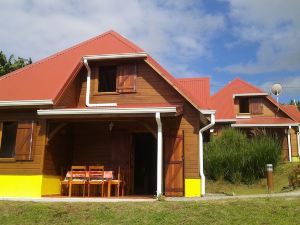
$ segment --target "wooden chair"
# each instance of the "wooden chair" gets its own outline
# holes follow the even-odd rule
[[[72,166],[71,168],[69,184],[69,197],[73,196],[72,195],[72,185],[82,185],[83,187],[83,198],[85,195],[85,188],[87,180],[87,167],[85,166]]]
[[[100,185],[101,197],[103,197],[104,191],[104,182],[105,184],[104,175],[104,166],[89,166],[89,172],[88,189],[88,196],[90,196],[90,186],[93,185]]]
[[[121,173],[121,169],[119,165],[118,168],[118,172],[116,178],[114,177],[111,181],[111,185],[112,187],[115,186],[115,196],[118,197],[120,196],[120,187],[121,189],[121,195],[123,198],[124,194],[124,188],[125,184],[124,177],[124,172]]]

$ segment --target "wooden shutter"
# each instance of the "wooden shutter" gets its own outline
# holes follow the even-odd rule
[[[19,122],[18,125],[16,139],[15,152],[15,156],[16,160],[32,160],[33,141],[33,137],[34,123],[30,121],[31,122]]]
[[[164,163],[165,185],[165,195],[168,196],[183,196],[184,194],[183,170],[183,133],[176,134],[176,133],[173,135],[165,135],[164,138]]]
[[[259,115],[263,114],[263,107],[262,98],[251,98],[250,101],[250,113],[254,115]]]
[[[117,92],[122,93],[129,93],[136,92],[136,83],[137,71],[137,67],[135,63],[131,63],[129,64],[124,64],[118,67],[117,74],[116,86]]]

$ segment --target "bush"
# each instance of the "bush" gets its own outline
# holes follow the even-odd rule
[[[265,165],[270,163],[275,167],[280,159],[281,147],[280,143],[276,138],[265,135],[260,136],[256,136],[251,139],[247,138],[246,134],[239,130],[230,128],[223,130],[221,135],[205,145],[204,152],[204,167],[206,176],[210,179],[217,180],[225,179],[233,183],[238,183],[242,182],[249,184],[260,178],[264,177],[265,173]]]

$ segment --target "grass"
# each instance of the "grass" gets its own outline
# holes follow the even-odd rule
[[[44,203],[22,202],[10,202],[0,201],[0,221],[1,225],[12,224],[25,225],[30,224],[91,224],[188,224],[266,224],[300,224],[300,198],[294,198],[284,198],[236,200],[209,201],[191,202],[174,202],[162,201],[142,203]]]
[[[222,193],[230,195],[235,194],[241,195],[254,194],[263,194],[267,193],[267,183],[266,179],[262,179],[257,182],[251,185],[239,184],[233,184],[229,182],[225,181],[221,182],[220,181],[214,182],[216,181],[207,180],[206,189],[207,193]],[[277,193],[282,192],[282,188],[288,186],[288,177],[289,173],[300,163],[280,163],[277,167],[275,172],[274,173],[274,192]]]

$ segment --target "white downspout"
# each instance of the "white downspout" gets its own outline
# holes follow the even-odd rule
[[[288,152],[289,156],[288,154],[289,160],[289,162],[292,162],[292,156],[291,141],[291,137],[290,132],[291,126],[289,126],[288,129]]]
[[[90,85],[91,73],[91,69],[88,64],[88,60],[86,59],[84,59],[84,64],[86,68],[88,73],[87,72],[87,77],[86,94],[86,106],[89,107],[106,107],[117,106],[117,103],[106,103],[94,104],[90,103],[90,89],[91,83]]]
[[[201,196],[204,196],[205,194],[205,179],[204,170],[203,163],[204,165],[203,152],[203,132],[207,130],[212,127],[215,123],[215,112],[211,113],[211,119],[209,124],[199,130],[199,170],[200,168],[199,172],[201,180]]]
[[[163,141],[162,130],[162,126],[160,114],[159,112],[156,112],[155,116],[157,124],[158,129],[157,132],[157,189],[156,193],[158,198],[162,193],[162,177],[163,177],[162,173],[163,161],[162,163],[163,157]]]
[[[300,157],[300,124],[298,127],[297,138],[298,152],[298,157]]]

